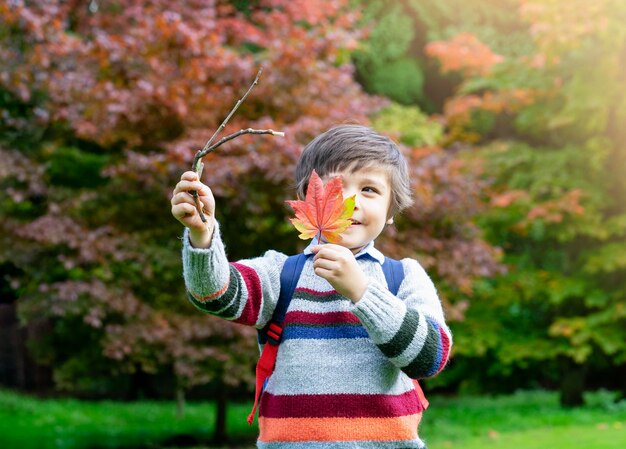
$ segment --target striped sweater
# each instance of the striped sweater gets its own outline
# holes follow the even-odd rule
[[[405,276],[396,297],[388,291],[380,262],[373,257],[357,257],[357,261],[370,280],[364,296],[355,304],[335,291],[327,281],[313,273],[312,257],[306,262],[285,317],[283,339],[279,347],[275,370],[268,381],[260,402],[258,447],[262,449],[329,449],[360,448],[375,449],[425,448],[417,433],[422,407],[410,379],[433,376],[443,368],[448,358],[452,339],[434,285],[421,266],[413,259],[402,259]],[[184,277],[189,299],[199,310],[242,324],[263,328],[271,318],[280,293],[280,273],[287,256],[270,250],[260,257],[229,264],[217,225],[211,246],[208,250],[191,247],[186,231],[183,246]]]

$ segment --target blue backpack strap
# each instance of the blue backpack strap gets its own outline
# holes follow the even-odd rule
[[[382,267],[388,287],[389,291],[396,297],[401,284],[404,278],[404,270],[401,262],[397,260],[387,257],[385,257],[385,261],[382,265]]]
[[[306,254],[300,254],[291,256],[286,259],[281,272],[280,281],[281,288],[278,301],[272,317],[267,326],[258,332],[258,336],[260,344],[265,344],[268,339],[275,340],[274,333],[268,334],[269,327],[270,323],[275,323],[281,326],[295,289],[305,263],[307,259]],[[397,295],[400,285],[404,278],[404,270],[401,262],[392,258],[386,257],[382,267],[389,290],[392,294]]]
[[[298,281],[307,258],[305,254],[301,253],[287,258],[283,266],[280,277],[280,295],[273,314],[269,322],[262,330],[258,332],[258,336],[260,344],[265,344],[269,338],[277,345],[280,341],[280,336],[277,338],[273,332],[268,333],[271,323],[278,324],[281,328],[285,317],[287,309],[290,303]]]
[[[278,348],[282,338],[283,324],[287,309],[292,298],[293,294],[307,257],[303,254],[288,257],[283,266],[280,278],[280,294],[272,317],[264,328],[258,331],[258,337],[259,343],[264,345],[258,362],[255,371],[255,397],[252,410],[247,419],[248,423],[252,424],[258,406],[267,381],[272,374],[275,366],[277,356]]]

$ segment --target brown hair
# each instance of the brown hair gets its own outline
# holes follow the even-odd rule
[[[313,169],[322,177],[330,173],[347,169],[358,170],[371,165],[388,167],[391,190],[391,200],[388,216],[391,217],[410,206],[412,202],[411,191],[407,163],[397,144],[387,137],[380,134],[368,127],[360,125],[341,125],[332,128],[318,136],[305,146],[297,165],[295,174],[297,194],[301,198],[305,197],[310,175]]]

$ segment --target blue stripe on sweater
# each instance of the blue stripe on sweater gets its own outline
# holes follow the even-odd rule
[[[348,326],[325,326],[321,327],[299,326],[290,325],[285,328],[283,332],[283,340],[294,339],[338,339],[345,338],[349,339],[368,338],[368,334],[365,328],[361,326],[356,326],[352,325]]]
[[[434,329],[438,336],[437,345],[437,351],[435,359],[431,368],[424,376],[427,377],[434,375],[437,371],[437,370],[441,363],[443,355],[443,347],[440,328],[437,322],[430,318],[426,318],[429,325]]]

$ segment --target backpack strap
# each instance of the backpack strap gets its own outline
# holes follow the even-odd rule
[[[385,277],[389,291],[396,297],[401,283],[404,278],[404,272],[402,264],[400,261],[387,257],[385,257],[384,264],[383,262],[382,267]]]
[[[389,290],[392,294],[397,295],[400,285],[404,278],[404,270],[400,261],[385,256],[385,260],[382,266]],[[416,393],[423,410],[427,409],[429,405],[429,401],[426,398],[420,385],[416,379],[412,379]]]
[[[307,258],[306,254],[298,254],[287,258],[283,266],[280,277],[280,292],[278,300],[271,319],[265,327],[258,331],[258,339],[260,344],[265,344],[268,340],[279,340],[277,344],[279,344],[280,338],[270,327],[277,328],[271,324],[280,325],[282,330],[282,326],[287,310],[292,298],[299,278]]]
[[[420,385],[417,379],[412,379],[417,396],[420,403],[422,407],[422,410],[426,410],[429,406],[429,402],[426,398]]]
[[[258,339],[260,344],[264,345],[256,369],[255,401],[251,412],[247,420],[251,426],[258,406],[265,382],[273,372],[278,350],[278,346],[281,342],[285,316],[296,286],[307,258],[305,254],[298,254],[287,258],[281,271],[280,282],[281,288],[279,298],[272,317],[268,323],[263,329],[258,331]],[[401,262],[386,256],[382,267],[389,291],[396,296],[404,277],[404,270]],[[421,388],[416,380],[413,380],[418,398],[424,409],[428,407],[428,402],[424,396]]]
[[[281,341],[285,315],[292,298],[299,278],[307,258],[306,254],[300,254],[288,257],[283,266],[280,278],[280,291],[279,298],[273,313],[272,317],[268,323],[263,329],[258,331],[258,339],[260,344],[264,345],[262,350],[261,355],[256,367],[255,397],[255,401],[251,412],[247,419],[248,423],[252,425],[265,382],[273,372],[278,350],[278,346]]]

